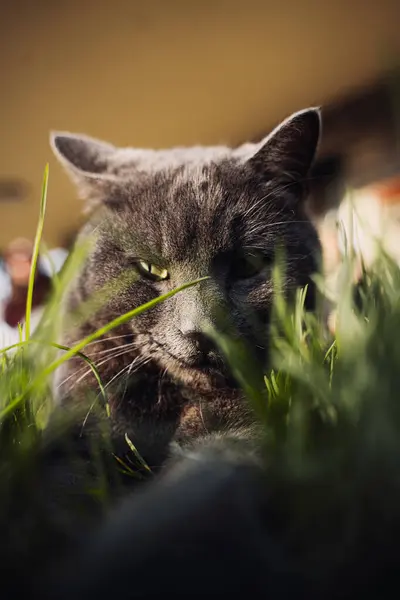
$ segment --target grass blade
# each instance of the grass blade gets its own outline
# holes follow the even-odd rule
[[[29,280],[27,296],[26,307],[25,339],[28,341],[30,337],[30,329],[33,295],[33,291],[38,260],[45,216],[47,197],[49,166],[48,163],[45,168],[42,187],[42,192],[40,205],[39,218],[35,239],[31,266]]]
[[[19,395],[4,408],[0,413],[0,420],[12,412],[41,381],[53,373],[59,367],[70,358],[79,354],[85,347],[89,343],[98,339],[111,330],[139,315],[160,303],[182,291],[210,278],[207,276],[187,283],[161,296],[159,296],[144,304],[118,317],[100,329],[89,335],[74,346],[66,351],[64,355],[46,367],[25,389],[23,393]]]

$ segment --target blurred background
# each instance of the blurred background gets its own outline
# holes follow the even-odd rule
[[[399,140],[400,89],[397,65],[400,58],[400,0],[289,0],[277,2],[265,0],[80,0],[2,0],[0,21],[1,117],[0,154],[0,252],[17,237],[33,239],[37,221],[43,171],[46,161],[50,163],[49,193],[44,238],[58,269],[82,219],[81,204],[70,182],[53,157],[48,144],[49,131],[55,129],[82,132],[122,145],[158,148],[179,145],[227,143],[233,145],[260,138],[290,113],[311,105],[323,105],[324,133],[313,175],[309,206],[321,232],[327,269],[333,269],[340,258],[341,247],[336,227],[338,213],[346,223],[350,195],[374,230],[400,260],[400,163]],[[3,269],[0,292],[3,297],[11,292],[9,276]],[[373,259],[373,243],[359,233],[357,241]]]

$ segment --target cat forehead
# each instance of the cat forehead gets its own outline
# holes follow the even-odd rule
[[[244,204],[256,194],[256,190],[251,190],[236,160],[231,158],[217,161],[186,161],[174,164],[168,163],[158,168],[151,167],[141,170],[136,167],[126,167],[127,171],[118,177],[117,187],[121,192],[121,196],[126,203],[127,208],[140,213],[144,211],[149,215],[161,210],[165,215],[172,219],[177,219],[187,211],[191,219],[195,214],[203,219],[211,217],[216,209],[229,212],[238,202]]]
[[[257,150],[259,144],[247,143],[233,149],[227,146],[207,146],[177,147],[170,149],[153,150],[149,149],[125,148],[118,149],[110,160],[109,172],[121,176],[128,176],[139,171],[149,174],[167,170],[171,171],[180,168],[197,168],[205,169],[210,165],[230,159],[237,163],[244,162]]]
[[[206,162],[200,165],[197,161],[146,173],[141,179],[136,177],[129,184],[120,183],[125,202],[121,220],[115,223],[121,227],[125,246],[132,247],[133,254],[138,248],[145,257],[161,257],[167,261],[196,260],[207,259],[220,250],[227,250],[238,244],[247,246],[262,245],[269,242],[272,223],[279,212],[280,232],[285,220],[290,220],[292,216],[274,202],[269,200],[261,190],[252,188],[251,183],[244,183],[237,168],[232,168],[232,162]]]

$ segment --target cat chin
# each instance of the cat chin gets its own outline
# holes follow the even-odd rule
[[[230,383],[228,376],[221,371],[211,367],[206,367],[198,368],[189,366],[175,359],[170,358],[166,361],[160,362],[161,366],[166,369],[169,376],[185,386],[187,386],[196,391],[202,393],[209,393],[214,391],[233,387],[231,381]]]

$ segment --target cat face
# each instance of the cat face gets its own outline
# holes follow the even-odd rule
[[[129,284],[118,290],[107,305],[109,320],[185,283],[206,276],[210,278],[161,303],[131,321],[130,327],[141,355],[184,382],[205,389],[228,382],[230,376],[206,331],[228,327],[246,343],[260,361],[265,360],[268,338],[268,326],[272,297],[271,271],[277,247],[283,246],[286,260],[285,289],[289,291],[310,282],[310,276],[315,270],[319,247],[317,235],[304,211],[305,181],[316,150],[320,129],[319,111],[312,109],[295,114],[259,144],[247,144],[234,150],[223,147],[180,149],[165,151],[120,149],[87,137],[61,133],[52,135],[52,144],[57,155],[72,175],[82,193],[97,208],[87,230],[95,230],[94,246],[77,285],[83,300],[114,279],[131,273]]]

